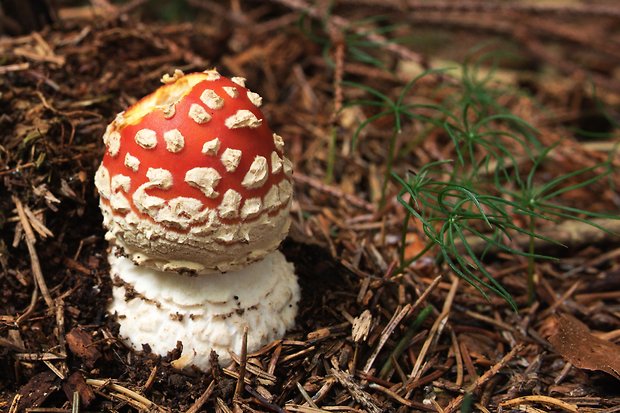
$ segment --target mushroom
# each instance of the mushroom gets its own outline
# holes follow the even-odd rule
[[[114,286],[110,312],[118,315],[120,334],[135,349],[147,344],[154,353],[164,355],[181,342],[183,350],[174,367],[182,368],[193,365],[201,369],[208,369],[210,350],[216,350],[223,364],[230,360],[229,351],[240,352],[244,328],[248,326],[248,350],[253,351],[281,336],[293,325],[299,298],[299,289],[293,267],[277,249],[290,227],[289,211],[292,199],[292,163],[283,155],[284,140],[269,128],[260,109],[263,98],[247,89],[243,78],[226,78],[214,70],[185,75],[179,70],[162,78],[164,85],[119,115],[107,128],[103,138],[107,150],[95,176],[107,239],[112,246],[109,258]]]

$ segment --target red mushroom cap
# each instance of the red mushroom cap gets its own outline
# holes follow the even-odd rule
[[[228,270],[259,259],[276,248],[286,234],[290,221],[288,214],[291,198],[291,163],[283,156],[283,140],[269,128],[260,107],[262,98],[244,87],[244,78],[225,78],[214,70],[186,75],[179,71],[162,79],[166,84],[122,113],[109,125],[103,138],[107,149],[95,179],[109,239],[121,247],[135,262],[165,270],[191,271],[199,273]]]

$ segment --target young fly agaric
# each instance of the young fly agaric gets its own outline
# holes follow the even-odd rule
[[[283,334],[293,324],[299,292],[293,268],[276,249],[287,233],[290,223],[289,210],[292,197],[292,165],[283,153],[283,139],[269,128],[260,109],[263,98],[245,88],[244,78],[225,78],[214,70],[186,75],[177,70],[173,76],[163,76],[164,85],[118,116],[107,128],[103,138],[107,150],[95,178],[108,239],[113,246],[110,261],[115,287],[111,311],[118,313],[123,335],[135,348],[147,343],[155,353],[166,354],[181,340],[184,349],[176,367],[191,365],[207,369],[210,350],[214,348],[225,361],[229,350],[239,351],[244,326],[249,324],[248,348],[253,349]]]

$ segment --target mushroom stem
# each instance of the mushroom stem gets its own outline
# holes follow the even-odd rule
[[[300,294],[299,288],[293,265],[278,251],[270,253],[263,259],[237,271],[199,276],[191,276],[138,266],[129,259],[120,255],[115,247],[109,256],[113,285],[113,299],[109,311],[120,319],[120,335],[125,342],[134,348],[141,350],[146,343],[153,353],[163,356],[176,348],[178,342],[183,343],[181,357],[173,362],[173,366],[180,369],[192,366],[205,370],[209,368],[209,358],[211,350],[216,351],[223,366],[231,361],[230,351],[240,354],[245,327],[248,327],[247,352],[256,351],[263,345],[283,336],[286,330],[293,326]]]

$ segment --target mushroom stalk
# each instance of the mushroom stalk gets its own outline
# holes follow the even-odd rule
[[[236,271],[197,277],[162,271],[136,265],[126,257],[117,255],[118,251],[114,250],[109,257],[113,285],[113,300],[109,310],[117,315],[120,321],[120,334],[133,348],[140,348],[147,343],[153,353],[163,355],[176,347],[178,341],[183,345],[180,357],[173,362],[173,367],[181,369],[192,365],[203,370],[209,369],[209,353],[203,349],[211,349],[218,353],[220,363],[225,364],[231,361],[230,352],[240,354],[244,328],[248,326],[247,350],[251,352],[258,350],[261,346],[283,336],[286,330],[293,326],[300,294],[293,266],[279,251],[272,252],[263,259]]]

